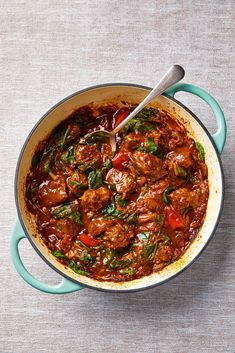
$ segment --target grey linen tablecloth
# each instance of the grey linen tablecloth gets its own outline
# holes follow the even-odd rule
[[[234,21],[235,13],[233,1],[155,1],[151,0],[107,1],[46,1],[0,0],[0,54],[1,76],[0,132],[1,136],[0,152],[1,200],[0,215],[1,219],[0,260],[1,287],[0,296],[0,353],[74,352],[169,353],[235,353],[235,209],[234,112],[234,57]],[[186,70],[185,82],[196,84],[207,90],[219,101],[228,122],[228,139],[222,157],[226,181],[226,194],[223,215],[215,236],[202,256],[185,272],[165,285],[143,292],[124,294],[110,294],[87,289],[68,295],[55,296],[39,292],[28,285],[18,276],[11,262],[9,251],[9,241],[12,227],[16,219],[16,213],[13,194],[14,171],[19,151],[28,133],[41,116],[55,103],[71,93],[91,85],[108,82],[130,82],[153,86],[172,63],[182,64]],[[35,276],[50,283],[59,282],[59,275],[47,267],[25,239],[19,247],[25,263]],[[216,131],[215,118],[205,103],[187,94],[178,94],[178,98],[192,109],[211,131]]]

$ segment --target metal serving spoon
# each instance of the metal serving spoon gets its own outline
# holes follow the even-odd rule
[[[95,131],[84,136],[80,141],[80,143],[93,142],[99,142],[97,141],[109,143],[111,144],[112,152],[116,152],[116,144],[115,135],[135,116],[149,103],[156,97],[160,95],[167,89],[179,81],[184,77],[185,73],[184,69],[178,65],[174,65],[170,67],[170,68],[158,83],[147,96],[115,129],[114,128],[111,132],[104,130]]]

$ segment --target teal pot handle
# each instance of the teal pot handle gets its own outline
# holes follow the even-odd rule
[[[14,227],[11,239],[10,249],[12,260],[17,271],[22,278],[29,284],[33,287],[39,290],[47,293],[56,294],[64,294],[74,292],[84,288],[63,277],[61,282],[57,285],[51,285],[43,283],[38,280],[31,275],[25,267],[21,259],[18,246],[20,241],[26,237],[24,232],[19,221],[17,221]]]
[[[216,133],[212,135],[212,138],[220,154],[221,153],[222,153],[225,143],[226,139],[226,130],[227,132],[225,118],[223,112],[220,107],[216,100],[207,92],[199,87],[191,84],[182,83],[178,83],[166,91],[166,95],[167,94],[173,97],[174,97],[175,93],[182,91],[191,93],[203,99],[210,107],[215,115],[217,122],[218,127]]]

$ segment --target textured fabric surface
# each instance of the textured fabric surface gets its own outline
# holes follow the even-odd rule
[[[0,146],[1,208],[0,275],[1,280],[0,303],[0,353],[88,352],[151,353],[235,353],[235,208],[234,113],[235,78],[234,57],[234,25],[235,15],[234,2],[229,0],[187,1],[122,0],[108,1],[88,1],[56,0],[46,1],[0,0],[0,67],[1,73],[0,96],[0,126],[1,142]],[[40,117],[55,103],[73,92],[91,85],[108,82],[130,82],[153,86],[172,63],[182,64],[186,71],[185,82],[196,84],[207,90],[219,101],[228,122],[228,138],[222,157],[226,181],[226,193],[224,210],[216,235],[200,258],[186,272],[164,285],[147,291],[128,294],[110,294],[87,289],[68,295],[55,296],[42,293],[30,287],[18,276],[11,262],[9,251],[10,232],[16,218],[13,190],[14,171],[19,151],[28,133]],[[50,283],[58,283],[60,276],[47,267],[25,239],[20,247],[24,262],[35,276]],[[178,98],[192,109],[212,132],[216,130],[215,119],[206,104],[188,94],[178,94]]]

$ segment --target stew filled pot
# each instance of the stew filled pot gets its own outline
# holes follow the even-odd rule
[[[208,132],[191,112],[169,96],[161,96],[129,122],[116,136],[117,146],[116,152],[112,154],[111,147],[107,142],[101,140],[95,143],[84,143],[82,137],[86,134],[99,129],[111,130],[121,122],[147,94],[147,88],[131,85],[105,85],[86,90],[72,96],[60,103],[44,116],[29,137],[21,153],[16,176],[16,198],[20,219],[25,232],[40,255],[54,268],[65,277],[76,283],[106,290],[137,290],[161,283],[174,276],[188,266],[200,253],[212,235],[218,222],[223,200],[223,178],[218,152]],[[218,148],[223,147],[225,136],[225,126],[214,138]],[[215,111],[219,124],[224,124],[222,112]]]

